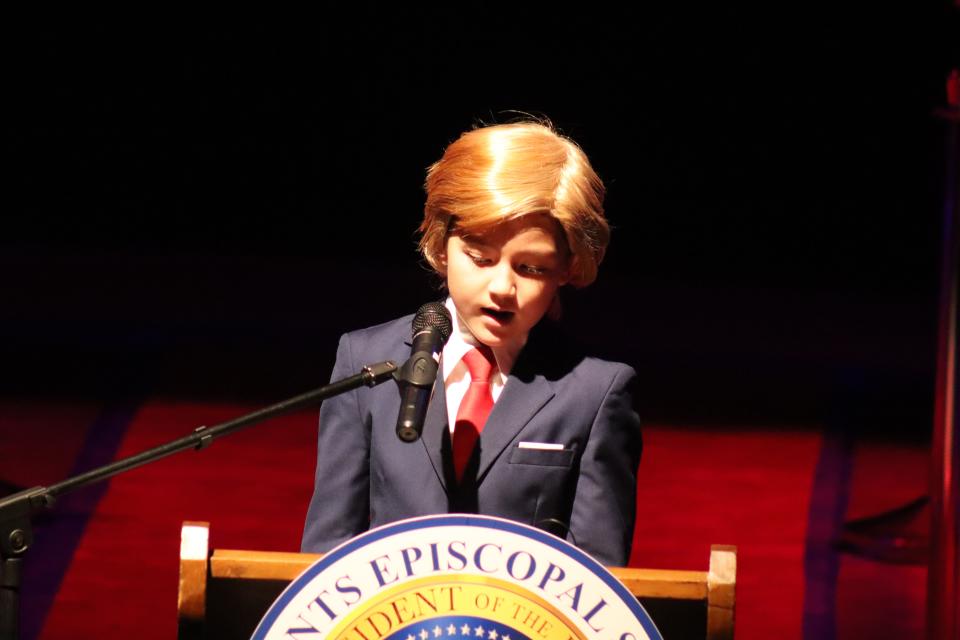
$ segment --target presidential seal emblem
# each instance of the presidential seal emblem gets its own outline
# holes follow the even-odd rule
[[[470,515],[441,515],[399,521],[365,533],[335,548],[294,580],[266,613],[252,637],[257,640],[522,640],[658,640],[662,638],[648,615],[626,587],[599,563],[569,543],[540,530],[503,519]]]

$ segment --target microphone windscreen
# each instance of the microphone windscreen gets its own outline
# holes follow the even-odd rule
[[[420,332],[428,328],[435,328],[440,334],[444,343],[448,340],[452,332],[452,319],[448,310],[443,302],[436,301],[426,303],[421,306],[416,313],[412,323],[412,334],[415,336]]]

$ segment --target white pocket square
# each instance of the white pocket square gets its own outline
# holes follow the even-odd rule
[[[518,448],[525,449],[548,450],[563,450],[565,445],[558,443],[553,443],[531,442],[522,441],[518,443]]]

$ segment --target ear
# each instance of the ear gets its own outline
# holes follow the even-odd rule
[[[574,278],[574,274],[577,273],[579,266],[579,262],[576,255],[571,255],[568,261],[564,272],[561,274],[558,282],[560,287],[571,283]]]
[[[436,256],[435,264],[434,267],[438,274],[446,278],[448,262],[447,261],[447,254],[445,249],[444,251]]]
[[[546,313],[547,317],[555,322],[560,320],[562,315],[562,305],[560,300],[559,291],[556,292]]]

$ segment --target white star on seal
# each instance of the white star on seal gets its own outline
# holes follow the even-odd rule
[[[442,635],[443,631],[439,626],[435,626],[433,630],[433,634],[435,638],[440,636]]]
[[[408,634],[406,640],[415,640],[415,638],[412,634]]]
[[[505,634],[506,635],[501,635],[501,640],[511,640],[510,636]]]
[[[493,629],[489,632],[488,636],[488,640],[497,640],[498,635],[497,630]]]
[[[429,637],[429,633],[424,629],[419,633],[419,638],[420,636],[421,640],[425,640]]]
[[[464,635],[469,635],[471,630],[471,629],[468,624],[465,623],[461,628],[461,633]]]
[[[478,625],[475,629],[475,636],[479,637],[483,637],[484,635],[484,631],[483,627]]]
[[[451,623],[447,628],[447,635],[457,635],[457,628]]]

